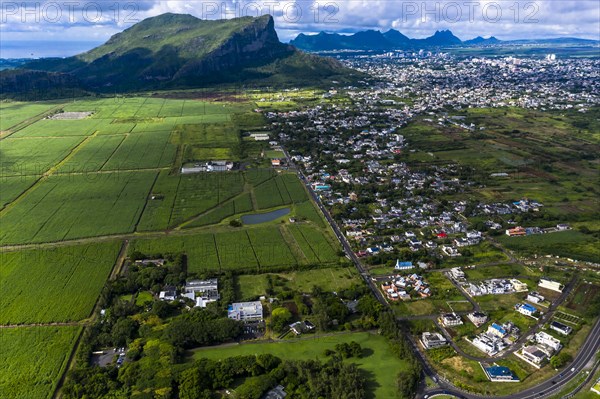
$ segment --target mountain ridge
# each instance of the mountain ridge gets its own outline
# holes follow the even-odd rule
[[[81,87],[94,92],[113,91],[131,91],[199,87],[214,84],[264,80],[295,83],[302,82],[302,69],[320,71],[318,76],[324,78],[351,75],[338,61],[313,56],[308,57],[292,46],[279,41],[272,16],[245,17],[222,20],[201,20],[191,15],[167,13],[146,19],[114,35],[102,45],[83,53],[63,59],[42,59],[29,62],[21,66],[21,70],[31,70],[69,75],[81,83]],[[47,75],[49,80],[57,81],[56,76]],[[37,74],[35,78],[42,79],[42,75]]]
[[[487,39],[481,36],[464,41],[455,36],[450,30],[439,30],[429,37],[419,39],[411,38],[394,29],[390,29],[385,33],[375,30],[360,31],[349,35],[342,35],[338,33],[327,33],[322,31],[316,34],[310,35],[301,33],[289,43],[300,49],[308,51],[349,50],[363,50],[368,49],[368,44],[361,39],[366,31],[371,36],[379,34],[379,39],[377,46],[369,49],[386,51],[397,50],[412,50],[424,48],[430,48],[454,46],[474,46],[506,44],[549,43],[568,43],[581,44],[600,43],[594,40],[574,38],[534,39],[511,40],[505,41],[492,36]]]

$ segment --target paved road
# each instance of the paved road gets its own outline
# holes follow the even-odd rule
[[[561,374],[536,386],[511,395],[496,398],[500,399],[543,399],[558,393],[567,384],[581,372],[586,365],[591,362],[600,349],[600,317],[594,325],[585,342],[570,365],[566,366]],[[350,246],[342,232],[320,200],[319,196],[312,188],[299,168],[296,168],[288,152],[284,150],[288,163],[296,172],[330,225],[341,244],[347,256],[353,263],[375,296],[384,306],[389,308],[388,302],[371,278]],[[462,391],[443,379],[430,364],[419,348],[412,335],[409,331],[405,330],[405,334],[411,344],[413,352],[422,365],[424,374],[430,377],[439,384],[440,388],[423,391],[425,395],[446,394],[466,399],[482,399],[492,397],[472,394]],[[573,279],[561,296],[548,310],[540,323],[545,322],[557,307],[567,296],[574,284]],[[524,334],[521,339],[525,339],[528,334]]]
[[[579,350],[572,363],[565,367],[564,371],[557,376],[538,385],[514,394],[495,398],[499,399],[541,399],[550,397],[557,394],[589,364],[594,362],[594,358],[600,350],[600,319],[598,319],[595,324],[586,341]],[[440,381],[440,388],[426,390],[425,395],[429,396],[437,394],[449,394],[454,395],[460,398],[471,399],[476,399],[489,398],[490,396],[477,395],[466,393],[457,389],[447,382]]]

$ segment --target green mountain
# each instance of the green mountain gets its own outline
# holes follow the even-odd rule
[[[174,14],[169,13],[147,19],[110,38],[105,44],[85,53],[65,59],[47,59],[37,60],[24,65],[23,69],[63,73],[74,76],[84,88],[94,91],[123,91],[198,87],[219,83],[257,82],[262,81],[295,84],[302,82],[316,84],[320,79],[345,81],[353,73],[335,60],[306,55],[289,45],[280,42],[275,31],[273,18],[268,14],[257,18],[245,17],[226,20],[201,20],[190,15]]]

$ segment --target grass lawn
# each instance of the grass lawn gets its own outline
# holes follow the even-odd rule
[[[137,306],[141,306],[145,304],[147,302],[152,302],[154,298],[153,297],[151,293],[147,291],[143,291],[138,293],[135,299],[135,303]]]
[[[222,347],[197,349],[193,351],[193,359],[207,358],[214,359],[223,359],[234,356],[270,353],[283,359],[296,360],[318,359],[322,361],[328,359],[323,355],[324,349],[333,349],[337,343],[355,341],[363,347],[363,357],[358,359],[348,359],[347,362],[356,363],[364,372],[368,380],[368,398],[396,398],[395,381],[397,373],[407,366],[406,362],[397,358],[390,352],[387,340],[381,336],[366,332],[359,332],[319,337],[288,340],[284,342],[247,344]]]
[[[275,286],[275,290],[279,286],[288,288],[305,293],[309,293],[314,285],[326,291],[339,291],[350,287],[354,284],[360,283],[360,278],[354,268],[326,268],[320,269],[293,272],[287,273],[278,273],[254,275],[241,275],[237,277],[238,281],[240,300],[250,300],[255,299],[265,294],[268,286],[267,279],[267,275],[277,276],[281,278]]]

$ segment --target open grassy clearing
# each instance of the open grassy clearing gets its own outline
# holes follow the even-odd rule
[[[369,398],[391,398],[396,397],[395,379],[398,372],[408,366],[404,361],[397,358],[389,349],[389,345],[384,337],[366,332],[352,333],[285,341],[286,342],[246,344],[227,347],[200,349],[193,352],[193,358],[225,359],[234,356],[268,353],[286,359],[308,360],[312,359],[327,360],[323,353],[327,349],[334,349],[335,345],[344,342],[357,341],[363,349],[363,357],[357,359],[353,358],[344,361],[355,363],[365,372],[368,380],[367,389]]]
[[[67,365],[68,357],[81,327],[23,327],[12,329],[0,329],[0,357],[3,361],[0,366],[0,393],[2,397],[14,399],[44,399],[52,397],[57,384]]]
[[[0,223],[3,227],[0,233],[0,243],[5,244],[18,244],[46,242],[111,234],[133,232],[139,218],[156,175],[156,172],[116,172],[112,173],[76,175],[60,175],[52,176],[38,184],[14,206],[6,209],[0,216]]]
[[[2,267],[0,271],[0,324],[23,324],[78,321],[88,317],[104,283],[114,265],[121,245],[117,241],[108,243],[62,247],[51,249],[42,249],[0,253]]]
[[[305,293],[310,293],[314,286],[321,288],[324,291],[333,291],[337,292],[349,288],[355,284],[360,284],[361,280],[359,276],[354,268],[325,268],[320,269],[278,273],[251,275],[241,275],[237,276],[237,284],[240,288],[239,297],[240,300],[255,300],[260,296],[265,295],[268,287],[267,276],[276,276],[280,278],[275,285]]]

